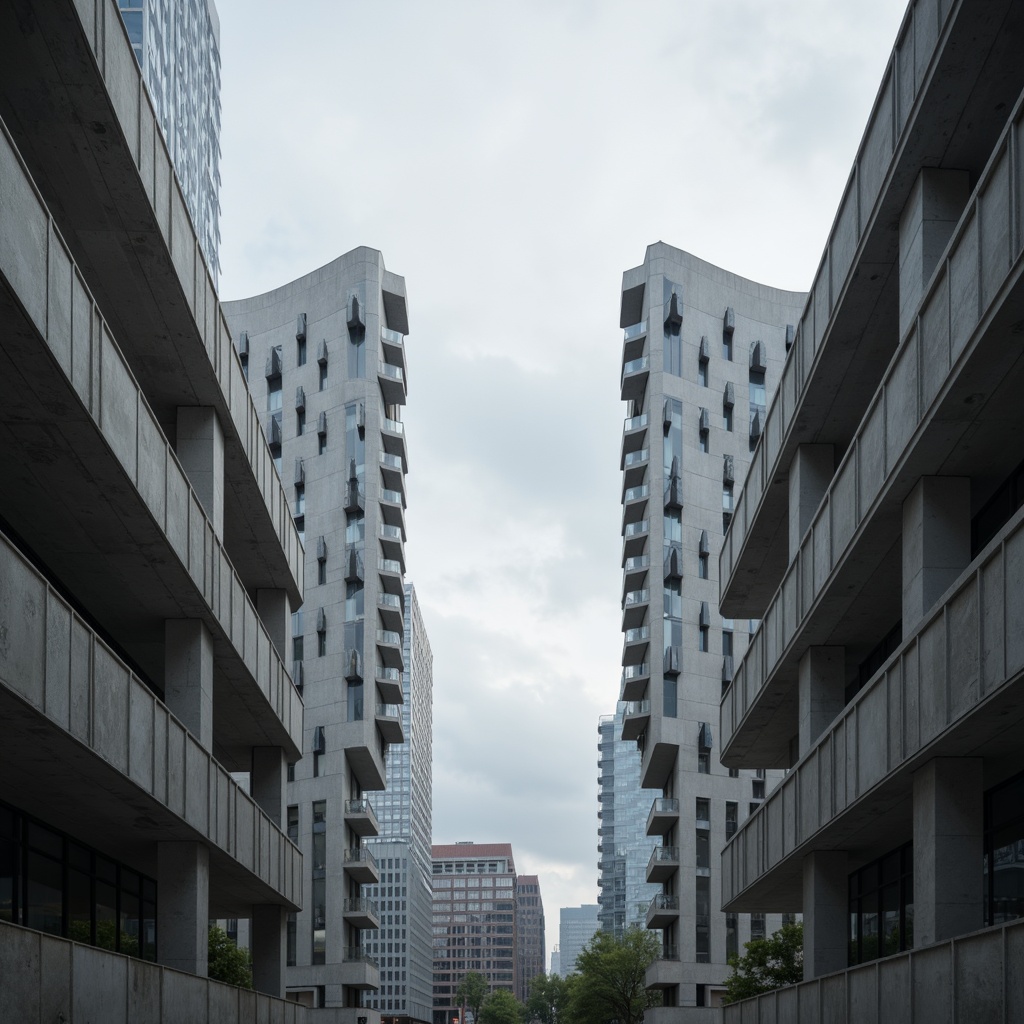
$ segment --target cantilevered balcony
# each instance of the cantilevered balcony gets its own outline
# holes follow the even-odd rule
[[[374,930],[379,929],[380,918],[378,904],[373,900],[361,897],[348,897],[342,901],[342,915],[347,923],[361,929],[367,929]]]
[[[626,454],[623,459],[623,483],[624,491],[643,483],[646,475],[650,454],[649,448],[643,448]]]
[[[621,737],[623,741],[637,740],[649,725],[651,714],[651,704],[649,699],[626,703],[624,710],[622,732]]]
[[[648,413],[625,419],[620,457],[620,469],[625,469],[624,461],[627,454],[641,449],[646,446],[648,423]]]
[[[647,588],[629,592],[624,596],[623,603],[622,630],[624,631],[642,625],[646,618],[650,601],[650,592]]]
[[[378,364],[378,381],[385,403],[391,405],[398,405],[405,404],[407,392],[404,372],[402,367],[381,360]]]
[[[399,595],[379,591],[377,600],[379,617],[383,628],[390,631],[401,631],[404,627],[404,618],[403,599]]]
[[[646,928],[651,929],[664,929],[673,924],[679,917],[679,896],[660,893],[654,896],[649,906],[646,918]]]
[[[379,523],[378,536],[383,557],[387,559],[397,560],[404,565],[404,534],[402,528],[385,523]]]
[[[620,700],[629,701],[642,700],[650,682],[650,671],[649,664],[645,662],[637,664],[628,665],[622,669]]]
[[[406,367],[404,337],[400,332],[381,327],[381,349],[387,365],[395,365],[405,370]]]
[[[623,556],[624,560],[644,552],[646,545],[650,527],[648,518],[627,525],[623,532]]]
[[[679,823],[679,802],[677,798],[659,797],[654,800],[647,820],[646,834],[650,836],[664,835]]]
[[[345,823],[359,837],[375,836],[379,835],[379,824],[375,813],[368,799],[364,797],[346,800],[344,813]]]
[[[384,666],[402,670],[404,666],[403,651],[402,652],[403,638],[402,633],[390,630],[378,629],[376,633],[376,644],[380,661]]]
[[[375,720],[383,738],[387,743],[402,744],[405,739],[402,721],[402,705],[378,703],[375,708]]]
[[[404,463],[401,456],[382,450],[379,454],[379,462],[383,481],[386,488],[404,493]]]
[[[375,679],[382,702],[390,704],[403,704],[402,673],[401,668],[387,667],[379,664],[376,669]]]
[[[353,879],[360,884],[378,884],[380,877],[378,864],[372,853],[365,847],[347,848],[344,853],[344,871]]]
[[[649,989],[664,989],[677,987],[679,983],[680,971],[680,951],[677,945],[667,945],[662,947],[654,961],[650,964],[645,975],[645,986]]]
[[[644,519],[646,514],[649,495],[649,487],[646,483],[626,489],[623,496],[623,531],[628,524]]]
[[[624,328],[623,357],[623,362],[629,362],[643,355],[647,334],[647,321],[643,321]]]
[[[390,525],[400,528],[404,539],[406,535],[405,512],[405,497],[402,491],[381,488],[379,492],[379,500],[383,520]]]
[[[641,554],[626,559],[624,563],[623,593],[642,588],[646,581],[650,562],[649,554]]]
[[[368,990],[376,990],[380,987],[379,966],[376,960],[368,954],[359,946],[344,947],[342,961],[340,968],[340,984],[346,988]]]
[[[622,662],[624,666],[637,665],[645,661],[649,645],[650,629],[647,625],[627,630],[624,635],[624,644]]]
[[[646,879],[649,883],[662,883],[678,871],[680,864],[680,852],[677,846],[656,846],[653,850],[647,866]]]
[[[404,471],[408,473],[408,461],[406,439],[403,422],[387,418],[381,418],[381,435],[383,447],[386,452],[398,456],[402,459]]]
[[[622,401],[637,401],[641,400],[646,388],[649,375],[649,359],[646,355],[629,361],[624,364],[622,372],[620,393]]]
[[[403,574],[403,566],[399,560],[394,559],[378,558],[378,569],[383,589],[389,593],[404,595]]]

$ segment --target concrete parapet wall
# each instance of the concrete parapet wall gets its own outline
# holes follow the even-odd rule
[[[1024,162],[1014,155],[1015,140],[1024,128],[1024,97],[1015,108],[928,288],[912,327],[896,353],[815,516],[722,700],[721,729],[723,758],[738,757],[764,723],[755,720],[761,703],[770,704],[778,698],[773,690],[795,685],[795,663],[809,644],[801,635],[839,584],[839,578],[866,531],[878,520],[885,507],[897,506],[920,474],[938,471],[948,447],[958,436],[939,413],[950,388],[980,361],[996,361],[1000,338],[987,345],[986,334],[1007,287],[1020,279],[1024,227],[1013,223],[1009,213],[1024,188]],[[789,735],[777,735],[776,742],[788,744]]]
[[[0,686],[18,695],[55,726],[69,734],[187,824],[194,834],[213,844],[293,905],[301,904],[301,855],[297,848],[155,696],[0,534]]]
[[[800,874],[800,857],[811,849],[823,848],[823,832],[834,827],[852,828],[850,817],[859,802],[870,796],[868,815],[909,793],[910,775],[924,759],[939,754],[962,756],[972,752],[977,741],[970,720],[986,713],[984,705],[997,700],[1013,701],[1012,689],[1024,672],[1024,637],[1019,626],[1024,619],[1024,511],[1020,511],[975,561],[849,705],[722,851],[722,900],[727,909],[747,910],[756,908],[727,905],[788,861],[788,870]]]
[[[246,703],[255,709],[261,695],[266,715],[279,721],[259,742],[283,745],[294,759],[302,748],[302,702],[239,577],[163,431],[111,334],[23,165],[5,127],[0,122],[0,178],[4,183],[1,205],[11,204],[12,215],[0,217],[0,269],[26,312],[148,512],[206,604],[210,629],[228,641],[238,658],[248,676],[254,694]]]
[[[1014,1024],[1024,1019],[1024,975],[1018,967],[1024,960],[1024,920],[973,933],[944,943],[899,954],[724,1007],[722,1024],[885,1024],[890,1021],[909,1024]]]
[[[379,1024],[379,1014],[370,1009],[309,1009],[297,1004],[26,929],[0,922],[0,979],[4,980],[0,1019],[21,1024],[53,1024],[60,1021],[77,1024],[356,1024],[356,1015],[368,1018],[369,1024]]]

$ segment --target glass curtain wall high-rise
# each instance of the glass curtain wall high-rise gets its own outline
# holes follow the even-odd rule
[[[778,383],[789,325],[798,322],[805,296],[768,288],[714,267],[662,242],[649,247],[644,264],[623,274],[620,324],[624,331],[620,391],[627,408],[621,447],[622,490],[623,642],[620,738],[639,750],[639,774],[632,796],[637,804],[645,788],[643,833],[656,845],[644,867],[645,881],[660,886],[644,909],[643,924],[662,933],[662,955],[647,973],[647,985],[661,990],[665,1007],[715,1005],[728,972],[726,957],[750,938],[750,919],[720,914],[719,853],[740,822],[760,803],[782,772],[731,771],[720,763],[716,737],[721,692],[732,676],[734,660],[746,651],[749,623],[736,624],[718,614],[717,554],[734,510],[734,488],[749,463],[751,446],[761,431],[766,396]],[[621,799],[615,799],[613,827],[602,798],[602,845],[612,826],[618,851]],[[602,888],[602,911],[616,928],[615,878],[608,907],[608,886]],[[768,931],[782,923],[779,915],[769,915]],[[626,924],[626,898],[619,909]]]
[[[219,279],[220,153],[220,26],[214,0],[118,0],[122,19],[149,93],[189,213],[215,286]]]
[[[365,933],[362,939],[370,955],[378,962],[381,973],[381,989],[367,995],[366,1005],[378,1009],[383,1017],[430,1024],[432,1017],[433,967],[431,933],[432,904],[430,838],[432,823],[432,653],[413,584],[405,583],[403,697],[402,713],[405,742],[389,746],[386,757],[386,791],[376,800],[380,836],[366,843],[381,867],[381,882],[364,888],[366,896],[377,901],[381,909],[380,929]]]
[[[621,740],[624,706],[620,704],[615,715],[601,717],[598,728],[599,774],[599,891],[598,899],[600,928],[620,939],[630,926],[645,926],[648,906],[660,887],[646,880],[648,865],[657,842],[646,830],[648,809],[660,791],[640,789],[641,760],[635,742]]]

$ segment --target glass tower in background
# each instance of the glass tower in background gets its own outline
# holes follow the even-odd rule
[[[381,915],[380,930],[364,933],[364,943],[380,967],[380,989],[366,996],[366,1005],[380,1010],[382,1017],[425,1022],[432,1021],[433,984],[431,852],[432,806],[432,654],[413,584],[406,582],[404,612],[403,720],[405,743],[389,745],[386,757],[386,790],[377,798],[376,807],[380,830],[379,839],[367,841],[381,868],[380,884],[365,887],[366,895],[378,903]]]
[[[646,833],[648,809],[661,792],[654,790],[642,790],[640,786],[641,758],[635,742],[621,740],[624,706],[620,702],[615,715],[602,716],[598,725],[599,743],[599,829],[600,870],[598,903],[600,929],[620,938],[633,925],[645,927],[648,907],[660,887],[646,880],[648,865],[657,841]]]
[[[215,285],[219,280],[220,148],[221,103],[220,84],[219,20],[213,0],[119,0],[121,15],[144,80],[204,256]]]

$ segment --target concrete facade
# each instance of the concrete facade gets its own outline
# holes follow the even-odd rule
[[[624,329],[621,398],[628,403],[620,459],[623,476],[623,648],[620,699],[625,701],[621,736],[636,742],[641,754],[640,786],[660,792],[648,806],[646,833],[655,839],[645,878],[662,886],[647,908],[645,926],[662,932],[662,954],[647,973],[647,984],[662,991],[663,1005],[649,1012],[660,1021],[678,1021],[718,1002],[728,972],[727,957],[740,952],[746,940],[778,929],[789,906],[773,907],[769,918],[720,913],[723,879],[717,867],[719,853],[734,830],[762,802],[783,774],[751,762],[733,773],[721,761],[716,709],[737,661],[744,657],[753,622],[728,617],[718,609],[717,561],[723,533],[733,514],[734,496],[763,427],[769,397],[775,392],[805,296],[748,281],[662,242],[649,246],[644,263],[623,274],[620,325]]]
[[[1013,1021],[1021,1018],[1019,982],[1006,967],[1016,954],[1024,841],[1020,620],[1022,501],[1024,361],[1019,354],[1024,236],[1016,213],[1024,182],[1016,147],[1024,124],[1024,70],[1015,56],[1024,37],[1024,15],[1015,3],[915,3],[908,8],[756,451],[720,558],[721,605],[728,613],[762,618],[720,708],[723,761],[738,768],[759,764],[789,768],[787,777],[722,851],[723,903],[727,910],[803,909],[806,984],[726,1011],[726,1020],[761,1021],[924,1019]],[[824,447],[834,452],[832,472],[804,470]],[[789,523],[789,548],[774,540]]]
[[[291,514],[307,549],[304,605],[289,616],[277,608],[278,643],[286,650],[306,708],[302,758],[289,766],[286,800],[288,827],[305,857],[302,908],[289,924],[288,993],[318,1006],[360,1008],[364,993],[379,987],[379,966],[360,934],[380,927],[380,904],[362,893],[362,885],[379,882],[379,865],[362,838],[378,834],[379,824],[367,794],[385,788],[385,757],[389,744],[403,744],[405,475],[409,464],[401,412],[406,398],[405,336],[408,330],[404,280],[386,270],[380,252],[362,247],[299,279],[263,294],[226,303],[224,308],[272,454],[286,481]]]
[[[302,755],[303,704],[278,644],[280,617],[302,600],[303,553],[225,321],[115,2],[59,2],[0,10],[0,445],[0,710],[6,729],[0,756],[0,965],[6,1018],[22,1021],[69,1019],[221,1021],[258,1006],[275,1019],[296,1019],[278,998],[286,916],[301,903],[302,855],[285,833],[281,802],[285,765]],[[207,982],[207,925],[217,917],[252,919],[258,996]],[[251,771],[258,782],[250,796],[231,776]],[[28,112],[26,89],[39,101]]]

